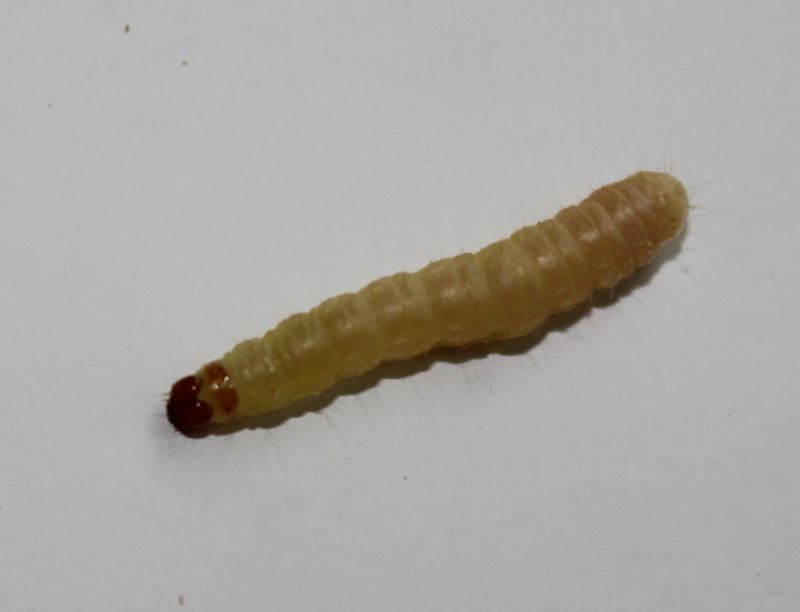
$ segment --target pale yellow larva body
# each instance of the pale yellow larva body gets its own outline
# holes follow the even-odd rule
[[[613,286],[652,258],[662,244],[677,235],[689,210],[686,190],[679,181],[664,173],[640,172],[619,182],[601,187],[578,205],[567,207],[548,220],[529,226],[473,254],[464,254],[436,261],[414,273],[400,273],[377,280],[357,292],[331,298],[308,312],[290,316],[260,338],[242,342],[219,360],[206,365],[194,376],[183,379],[174,386],[168,405],[168,417],[179,430],[190,430],[209,423],[223,423],[283,407],[300,398],[323,391],[341,379],[362,374],[384,361],[408,359],[438,346],[458,346],[520,336],[534,330],[552,313],[567,310],[588,299],[594,290]]]

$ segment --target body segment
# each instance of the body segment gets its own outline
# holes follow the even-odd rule
[[[548,220],[527,227],[477,252],[436,261],[414,273],[400,273],[376,280],[359,291],[330,298],[308,312],[290,316],[260,338],[242,342],[219,360],[207,364],[195,375],[180,380],[174,386],[166,408],[169,419],[181,432],[212,423],[221,423],[280,408],[304,396],[319,393],[341,379],[362,374],[384,361],[408,359],[438,346],[458,346],[524,335],[542,324],[550,314],[567,310],[588,299],[594,290],[612,286],[652,259],[660,246],[679,232],[688,211],[687,193],[681,183],[665,173],[639,172],[619,182],[601,187],[578,205],[567,207]]]

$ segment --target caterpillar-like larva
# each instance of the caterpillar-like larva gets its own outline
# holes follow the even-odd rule
[[[400,273],[374,281],[356,293],[348,293],[324,301],[309,312],[288,317],[262,337],[240,343],[219,360],[208,363],[195,374],[174,383],[167,405],[168,420],[183,433],[210,424],[223,424],[247,416],[278,409],[302,397],[321,392],[343,378],[360,375],[384,361],[408,359],[438,346],[456,346],[521,336],[534,330],[552,313],[567,310],[588,299],[594,290],[613,286],[652,259],[661,245],[679,233],[688,212],[687,192],[681,182],[667,174],[644,171],[598,189],[579,204],[562,209],[553,218],[525,228],[476,252],[435,261],[415,273]]]

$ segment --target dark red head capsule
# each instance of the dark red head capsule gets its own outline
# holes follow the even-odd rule
[[[177,381],[172,387],[166,408],[168,421],[181,433],[197,429],[209,423],[213,414],[213,408],[197,398],[202,382],[195,376],[188,376]]]

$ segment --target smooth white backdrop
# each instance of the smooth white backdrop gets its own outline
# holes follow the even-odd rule
[[[420,1],[259,2],[47,1],[4,4],[0,12],[0,601],[3,610],[542,610],[800,610],[800,205],[800,8],[793,2],[426,2]],[[163,417],[163,395],[174,381],[290,314],[388,273],[419,268],[430,260],[482,247],[640,168],[670,169],[690,187],[694,205],[687,234],[616,296],[510,349],[390,367],[280,424],[194,440],[173,433]]]

